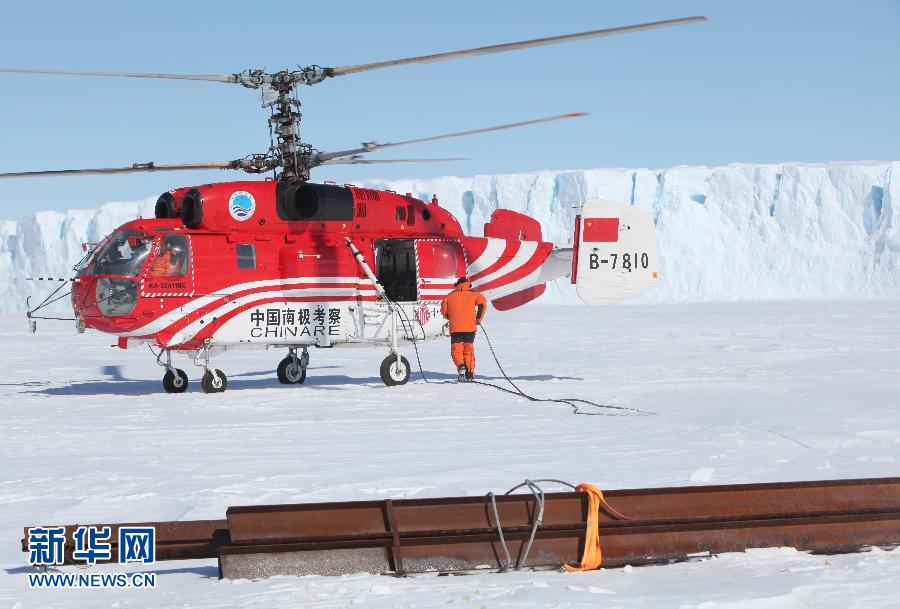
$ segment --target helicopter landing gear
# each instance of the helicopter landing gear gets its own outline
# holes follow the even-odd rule
[[[227,378],[221,370],[217,369],[207,369],[204,373],[201,381],[201,385],[205,393],[215,393],[224,392],[227,388]]]
[[[380,368],[380,375],[385,385],[390,386],[403,385],[409,380],[411,372],[411,367],[409,361],[403,356],[398,354],[392,353],[382,361]]]
[[[194,364],[205,369],[201,381],[201,387],[205,393],[217,393],[224,392],[227,388],[227,377],[220,369],[209,368],[209,359],[210,339],[206,339],[202,348],[197,351],[197,355],[194,359]],[[201,365],[199,361],[202,356],[204,361]]]
[[[398,317],[398,306],[386,293],[384,288],[378,280],[360,252],[349,237],[345,237],[345,243],[353,254],[363,272],[374,285],[378,298],[384,300],[387,306],[390,317],[390,344],[391,354],[383,360],[380,369],[380,375],[385,385],[390,386],[403,385],[410,379],[411,367],[408,360],[398,352],[399,338],[397,321]]]
[[[306,378],[309,356],[307,347],[302,347],[302,354],[298,357],[296,348],[289,348],[289,355],[280,362],[277,368],[277,376],[280,383],[285,384],[302,384]]]
[[[181,393],[185,392],[188,386],[188,378],[185,372],[180,369],[170,369],[165,372],[162,382],[164,388],[167,393]]]
[[[170,350],[163,348],[157,356],[157,363],[166,369],[162,382],[164,388],[167,393],[181,393],[185,392],[188,386],[188,378],[185,372],[172,366]],[[164,364],[161,359],[164,352],[166,356],[166,363]]]

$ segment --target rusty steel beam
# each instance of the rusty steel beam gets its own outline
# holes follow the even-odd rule
[[[752,515],[769,512],[819,512],[829,510],[843,510],[900,507],[900,477],[884,478],[722,485],[613,490],[605,491],[604,495],[610,505],[623,514],[633,518],[650,519],[737,515]]]
[[[822,512],[814,515],[794,513],[766,514],[751,518],[743,517],[643,520],[626,520],[601,526],[600,536],[604,567],[683,560],[699,553],[713,554],[765,547],[794,547],[801,550],[828,553],[846,552],[873,545],[894,545],[900,542],[900,508]],[[435,570],[444,571],[483,568],[499,569],[508,566],[495,528],[475,530],[447,530],[424,534],[402,534],[398,544],[388,535],[373,535],[339,539],[282,540],[264,544],[225,545],[219,549],[220,576],[230,578],[256,578],[270,575],[345,574],[361,571],[376,573],[412,573]],[[584,547],[585,525],[574,522],[571,526],[541,527],[523,567],[555,567],[579,561]],[[503,530],[513,564],[518,564],[530,532],[529,526]]]
[[[900,478],[790,483],[731,485],[615,490],[604,492],[608,504],[617,512],[631,519],[653,520],[757,515],[767,513],[816,513],[824,511],[899,507],[900,503]],[[227,517],[232,542],[236,544],[259,543],[269,541],[386,533],[388,517],[384,500],[351,502],[234,507],[228,508]],[[393,500],[392,507],[397,528],[402,533],[446,529],[468,529],[497,526],[485,497],[455,497]],[[586,496],[578,493],[546,493],[543,523],[548,526],[585,521],[587,506]],[[532,494],[497,496],[498,512],[502,526],[528,526],[532,521],[535,505]],[[601,512],[601,523],[619,520],[618,516],[605,507]]]
[[[900,510],[886,511],[863,511],[812,516],[773,515],[766,519],[698,520],[677,524],[669,523],[647,524],[637,520],[633,525],[611,526],[601,530],[601,545],[604,557],[603,565],[613,567],[626,565],[684,560],[699,553],[714,554],[743,551],[750,548],[787,547],[819,553],[841,553],[855,551],[867,546],[892,546],[900,543]]]
[[[647,525],[640,521],[625,523],[600,531],[604,567],[614,567],[684,560],[701,553],[714,554],[766,547],[794,547],[802,550],[829,553],[846,552],[873,545],[892,545],[900,541],[900,511],[888,514],[791,518]],[[253,579],[275,575],[345,574],[363,571],[374,573],[415,573],[427,571],[448,571],[484,568],[497,569],[506,566],[505,554],[495,532],[427,537],[415,537],[402,541],[402,565],[400,569],[390,540],[355,540],[264,545],[224,546],[219,550],[220,577]],[[539,532],[523,568],[559,567],[566,563],[577,563],[583,549],[584,530],[575,529]],[[507,546],[515,564],[522,554],[529,533],[520,531],[506,533]]]
[[[221,577],[255,577],[279,574],[331,574],[357,572],[394,573],[504,567],[507,563],[490,500],[484,496],[240,507],[228,508],[226,520],[146,523],[157,527],[157,556],[159,560],[218,557]],[[867,545],[900,544],[900,477],[858,480],[614,490],[604,492],[608,505],[601,509],[600,528],[604,567],[681,560],[701,552],[720,553],[757,547],[786,546],[817,552],[848,552]],[[555,567],[579,560],[583,551],[588,505],[585,493],[563,492],[544,495],[544,516],[523,567]],[[538,507],[534,495],[527,493],[495,497],[499,520],[513,564],[521,562]],[[67,528],[70,551],[72,526]]]
[[[781,544],[816,551],[848,551],[866,545],[900,542],[900,479],[863,480],[622,490],[604,493],[613,509],[601,513],[601,545],[606,566],[680,560],[699,552],[715,553]],[[227,512],[231,542],[219,549],[220,577],[253,578],[279,574],[336,574],[360,571],[404,573],[508,566],[491,507],[485,497],[472,497],[268,506],[232,507]],[[583,551],[587,508],[587,495],[576,493],[545,494],[545,515],[525,567],[552,567],[579,560]],[[518,563],[525,548],[537,506],[532,494],[497,497],[497,511],[514,565]]]
[[[496,527],[490,502],[484,497],[455,497],[447,498],[392,500],[389,505],[384,501],[370,501],[238,507],[231,507],[226,512],[231,541],[237,545],[275,541],[279,542],[348,536],[391,535],[390,522],[394,523],[396,531],[401,534]],[[585,494],[569,492],[546,494],[543,523],[547,526],[585,522],[587,511],[587,499]],[[503,528],[529,526],[533,519],[536,509],[534,497],[530,494],[498,496],[495,501]]]

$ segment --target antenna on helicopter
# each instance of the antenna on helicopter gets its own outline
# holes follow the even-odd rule
[[[301,117],[297,85],[313,85],[334,77],[409,64],[437,62],[641,31],[708,21],[703,15],[683,18],[637,24],[421,56],[348,66],[324,67],[313,65],[295,70],[283,70],[270,73],[260,69],[247,70],[233,74],[187,74],[0,68],[0,73],[78,76],[147,78],[220,82],[236,84],[252,89],[263,88],[262,106],[270,110],[269,124],[273,139],[268,152],[229,161],[164,165],[153,163],[136,163],[128,167],[0,173],[0,178],[123,173],[209,169],[240,169],[250,173],[261,173],[281,169],[279,180],[308,180],[311,169],[319,165],[424,162],[438,162],[464,159],[415,159],[373,160],[362,158],[362,154],[379,149],[519,127],[585,115],[581,113],[558,115],[503,125],[386,144],[364,143],[361,148],[334,152],[321,152],[300,140],[298,127]]]

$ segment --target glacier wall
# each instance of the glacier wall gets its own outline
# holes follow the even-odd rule
[[[644,302],[677,302],[777,298],[862,297],[900,297],[900,162],[858,162],[854,163],[682,166],[659,170],[618,168],[552,171],[518,174],[359,182],[361,186],[407,192],[428,201],[435,192],[442,205],[455,213],[469,234],[479,235],[493,210],[500,207],[525,213],[541,221],[545,238],[561,245],[571,243],[573,223],[579,204],[589,198],[604,198],[631,203],[652,211],[657,224],[662,262],[660,288],[640,299]],[[70,276],[71,268],[82,256],[82,242],[95,242],[127,220],[152,214],[155,197],[135,202],[105,204],[96,209],[38,213],[19,220],[0,222],[0,311],[22,311],[26,296],[42,297],[56,285],[25,281],[28,276]],[[570,285],[560,280],[557,287],[550,286],[543,301],[578,302]]]

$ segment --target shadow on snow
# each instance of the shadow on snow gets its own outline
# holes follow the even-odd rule
[[[53,396],[72,395],[123,395],[127,396],[150,395],[163,393],[160,380],[127,378],[123,373],[121,366],[115,365],[102,366],[101,371],[107,378],[102,380],[81,381],[60,387],[49,387],[42,389],[30,389],[21,393],[39,394]],[[310,375],[301,386],[316,390],[339,390],[348,386],[365,385],[383,386],[380,376],[355,377],[338,374],[315,375],[316,371],[322,371],[336,366],[309,367]],[[237,391],[280,388],[289,389],[277,381],[272,371],[264,370],[230,375],[227,393]],[[509,377],[514,381],[582,380],[582,378],[541,374],[514,376]],[[426,371],[426,375],[430,381],[443,382],[456,380],[458,375],[445,373]],[[201,392],[199,378],[191,379],[188,392]],[[503,376],[478,376],[479,380],[500,382],[504,381]],[[410,383],[423,384],[422,377],[418,371],[411,374]],[[8,386],[34,387],[35,383],[27,382],[22,384],[9,383]]]

